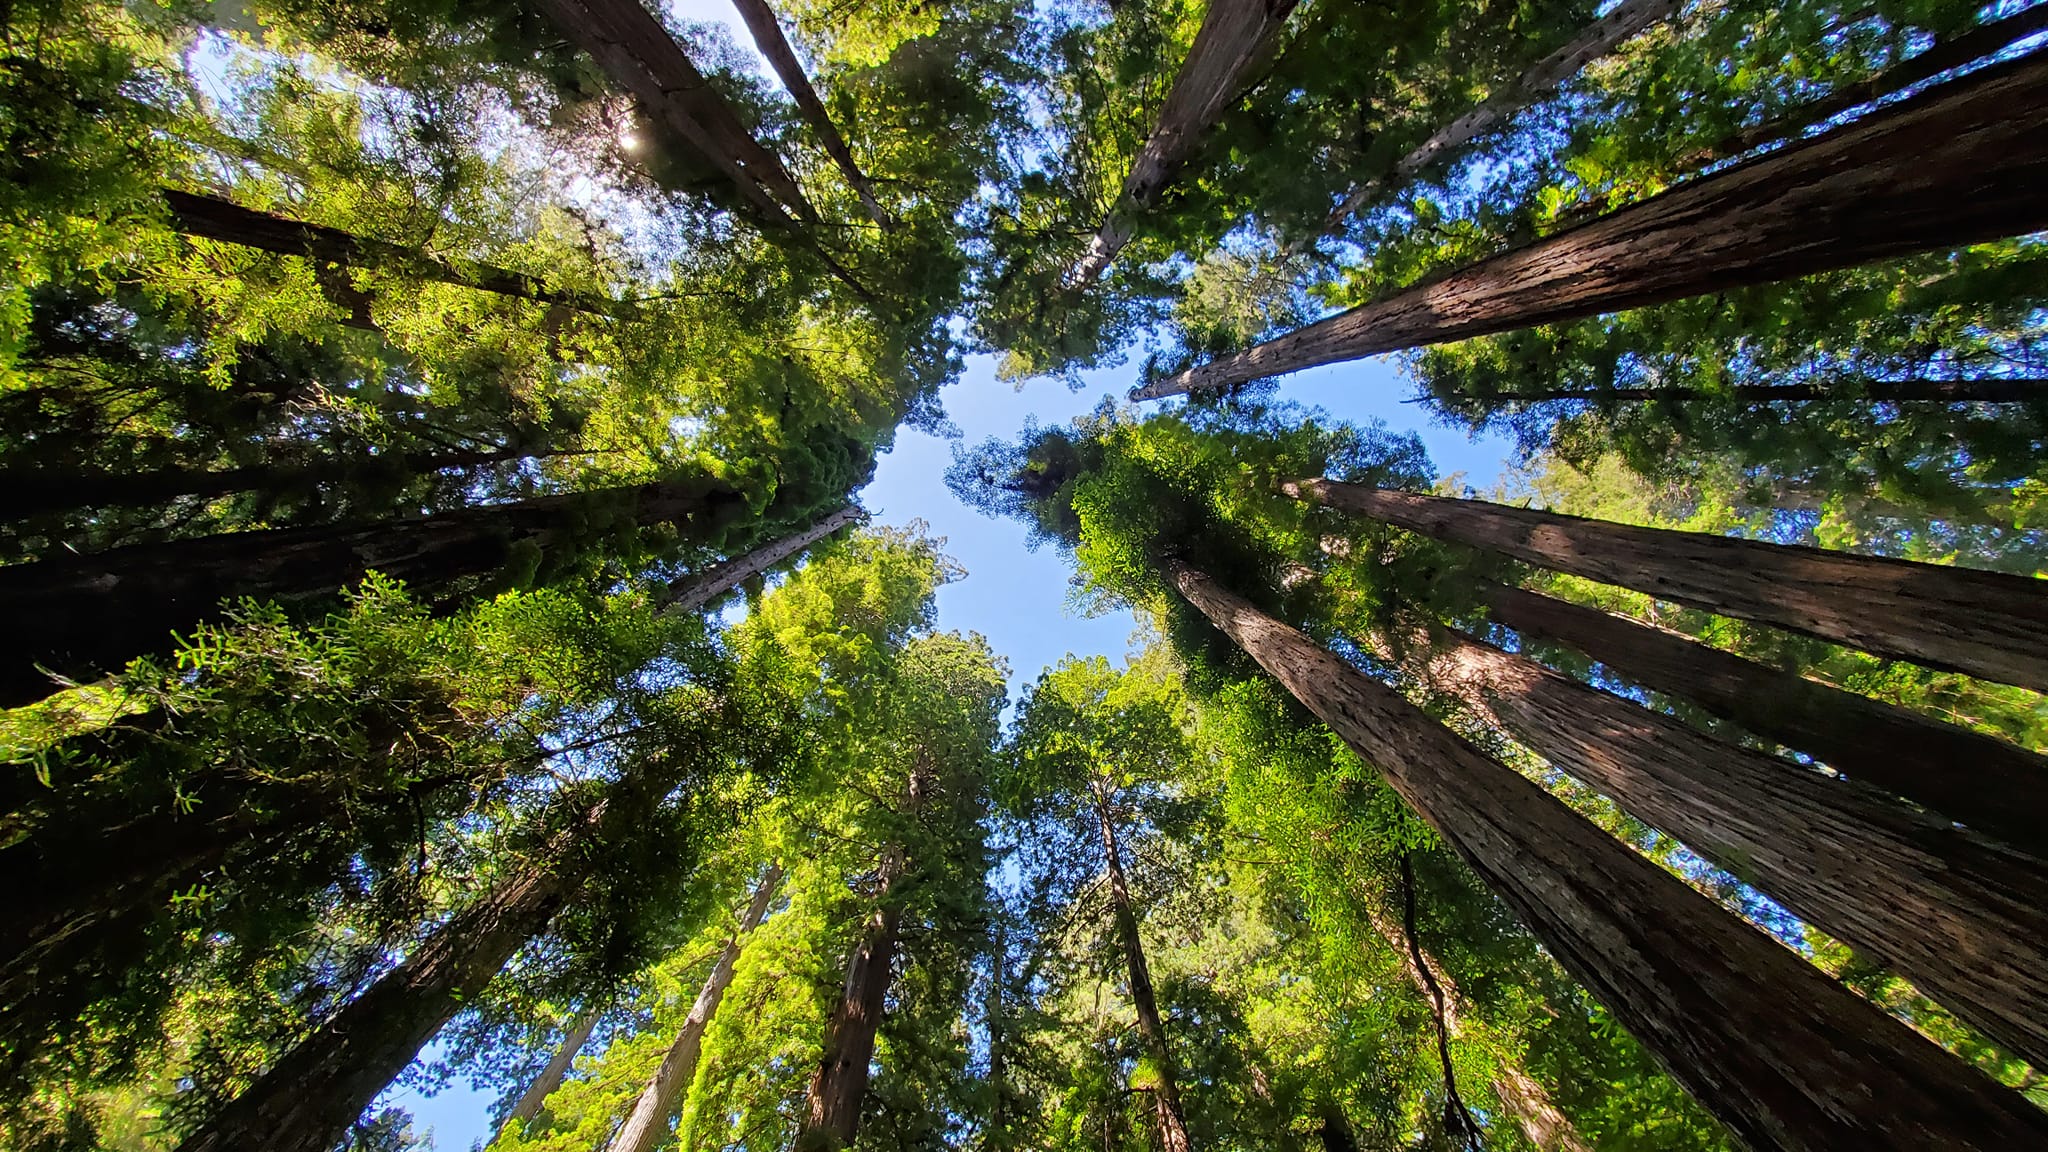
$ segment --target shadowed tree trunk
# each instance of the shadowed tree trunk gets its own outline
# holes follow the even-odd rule
[[[802,553],[847,525],[865,520],[866,512],[850,505],[833,512],[811,527],[764,545],[750,552],[707,567],[704,571],[670,582],[659,606],[666,610],[681,613],[695,612],[701,610],[747,581]]]
[[[576,1057],[588,1041],[600,1017],[599,1013],[591,1011],[582,1013],[570,1021],[562,1040],[543,1069],[527,1087],[508,1114],[500,1133],[523,1133],[524,1126],[538,1117],[548,1097],[561,1086]]]
[[[1735,618],[1753,620],[1878,655],[2048,691],[2048,583],[2028,577],[1690,532],[1632,526],[1480,501],[1432,496],[1317,479],[1282,484],[1281,491],[1437,539],[1499,553],[1517,560]]]
[[[1578,650],[1617,675],[1664,694],[1689,701],[1764,738],[1811,755],[1850,777],[1906,798],[2040,858],[2048,860],[2048,758],[1992,736],[1940,722],[1910,710],[1759,664],[1650,625],[1521,589],[1497,586],[1487,590],[1493,618],[1524,635],[1548,638]]]
[[[1189,1152],[1192,1146],[1185,1123],[1177,1070],[1159,1010],[1141,938],[1137,915],[1132,901],[1105,783],[1095,782],[1095,813],[1103,848],[1113,916],[1125,962],[1130,995],[1136,1014],[1140,1035],[1156,1067],[1157,1083],[1153,1085],[1156,1125],[1162,1152]]]
[[[725,944],[677,1036],[609,1146],[612,1152],[650,1152],[670,1135],[670,1126],[683,1096],[695,1076],[705,1034],[734,978],[736,964],[748,937],[761,922],[784,874],[781,865],[771,863],[756,887],[740,923]]]
[[[2048,179],[2048,135],[2035,130],[2048,103],[2048,56],[2037,55],[1985,68],[1817,137],[1670,189],[1631,206],[1132,391],[1134,401],[1218,389],[1322,364],[1569,320],[1832,270],[1891,257],[2021,235],[2048,226],[2048,199],[2037,192]]]
[[[1400,159],[1386,178],[1365,181],[1352,189],[1325,222],[1325,234],[1334,234],[1348,218],[1385,189],[1397,189],[1454,148],[1502,128],[1517,113],[1552,96],[1559,87],[1591,63],[1650,26],[1669,19],[1684,6],[1684,0],[1621,0],[1605,15],[1598,18],[1563,45],[1533,65],[1507,88],[1435,132],[1425,141]]]
[[[227,533],[0,567],[0,614],[12,622],[5,659],[0,661],[0,707],[24,705],[55,689],[38,664],[73,680],[120,668],[132,658],[169,647],[170,633],[219,617],[224,598],[289,599],[335,594],[373,569],[407,583],[415,592],[439,591],[464,578],[486,575],[523,556],[531,562],[590,537],[592,532],[669,522],[689,537],[744,513],[745,497],[713,479],[695,477],[629,487],[559,495],[375,523]]]
[[[1851,381],[1774,385],[1742,385],[1711,392],[1672,386],[1636,388],[1558,388],[1529,392],[1462,393],[1446,399],[1494,402],[1535,403],[1558,400],[1625,401],[1692,401],[1730,398],[1753,403],[1859,400],[1874,402],[2023,403],[2048,399],[2048,380],[2027,377],[1962,380],[1918,379],[1891,381]]]
[[[862,202],[870,217],[876,224],[886,226],[891,222],[876,198],[872,184],[858,167],[847,143],[836,127],[782,30],[773,7],[767,0],[733,0],[756,46],[774,70],[804,119]]]
[[[2005,1047],[2037,1063],[2048,1062],[2048,866],[1898,804],[1861,784],[1829,777],[1771,756],[1719,741],[1680,722],[1449,629],[1418,629],[1408,649],[1430,685],[1460,695],[1554,765],[1613,799],[1621,808],[1778,901],[1794,914],[1911,979],[1921,990]],[[1382,643],[1383,655],[1403,656]]]
[[[589,313],[631,317],[631,304],[585,294],[549,289],[535,277],[474,261],[430,255],[414,248],[245,207],[224,198],[165,188],[160,193],[171,209],[173,225],[184,234],[347,267],[382,266],[411,271],[429,280],[509,296],[562,305]]]
[[[1581,817],[1529,780],[1480,752],[1397,694],[1187,565],[1173,564],[1168,578],[1186,599],[1367,760],[1517,914],[1557,960],[1595,995],[1705,1107],[1754,1148],[1831,1150],[1845,1148],[2004,1149],[2048,1140],[2048,1115],[1931,1044]]]
[[[1066,273],[1064,286],[1070,289],[1084,288],[1099,278],[1134,234],[1134,216],[1151,208],[1197,149],[1203,136],[1267,61],[1297,0],[1210,0],[1203,21],[1161,107],[1150,136],[1134,160],[1121,191],[1083,257]]]

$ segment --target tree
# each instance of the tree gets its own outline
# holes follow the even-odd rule
[[[716,563],[703,571],[670,582],[662,597],[663,607],[674,612],[693,612],[701,610],[746,582],[762,575],[777,565],[799,555],[848,525],[866,519],[866,513],[853,505],[834,510],[809,528],[763,545],[738,557]]]
[[[767,60],[796,104],[804,119],[857,195],[875,224],[887,226],[889,218],[877,199],[872,183],[860,170],[844,138],[835,125],[784,34],[773,7],[765,0],[736,0],[736,5],[758,49]]]
[[[560,1044],[540,1073],[530,1082],[507,1115],[503,1128],[515,1130],[539,1116],[549,1097],[559,1088],[578,1055],[588,1042],[600,1019],[599,1013],[585,1011],[568,1021]]]
[[[1680,186],[1651,199],[1185,372],[1133,389],[1133,400],[1212,391],[1304,368],[1795,277],[1894,256],[2023,234],[2040,226],[2020,191],[2032,162],[2018,142],[1994,141],[2005,109],[2038,101],[2048,82],[2048,66],[2024,58],[1973,73],[1811,140]],[[1818,241],[1808,225],[1813,213],[1826,213],[1831,227]],[[1943,185],[1944,173],[1970,172],[1969,190]],[[1980,143],[1996,153],[1968,156]],[[1960,196],[1970,212],[1954,211]]]

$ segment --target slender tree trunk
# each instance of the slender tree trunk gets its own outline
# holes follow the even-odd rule
[[[847,525],[865,520],[866,512],[851,505],[836,510],[809,528],[763,545],[748,553],[711,565],[701,572],[670,582],[660,605],[667,611],[686,613],[699,611],[747,581],[802,553]]]
[[[619,301],[550,289],[536,278],[475,261],[429,255],[417,249],[242,206],[224,198],[166,188],[160,193],[170,208],[174,226],[184,234],[347,267],[386,266],[414,271],[428,280],[547,303],[560,304],[594,314],[629,316],[632,307]]]
[[[1546,1088],[1515,1062],[1503,1062],[1501,1071],[1491,1083],[1496,1096],[1534,1148],[1549,1152],[1592,1152],[1569,1119],[1555,1106]],[[1442,994],[1442,1013],[1447,1031],[1455,1037],[1464,1031],[1467,1002],[1444,966],[1401,928],[1369,903],[1363,903],[1363,911],[1373,932],[1387,942],[1400,958],[1405,976],[1426,997],[1433,981]]]
[[[665,522],[702,533],[745,508],[743,495],[709,478],[696,477],[629,487],[559,495],[375,523],[227,533],[0,567],[0,614],[12,623],[5,659],[0,659],[0,707],[25,705],[55,688],[38,664],[74,680],[117,669],[135,657],[169,646],[170,633],[216,618],[228,598],[291,599],[334,594],[374,570],[404,581],[417,592],[444,588],[459,580],[491,573],[525,552],[547,553],[572,546],[595,530]]]
[[[1107,798],[1099,784],[1094,808],[1103,847],[1113,915],[1125,961],[1131,999],[1136,1013],[1139,1032],[1156,1067],[1157,1083],[1153,1088],[1158,1135],[1162,1152],[1190,1152],[1192,1145],[1185,1125],[1177,1069],[1159,1010],[1143,947],[1138,920],[1121,860],[1120,848]]]
[[[905,847],[893,844],[885,850],[878,869],[876,905],[849,957],[842,995],[827,1022],[821,1063],[809,1085],[807,1116],[793,1147],[799,1152],[835,1152],[852,1147],[866,1096],[877,1033],[885,1011],[904,908],[898,888],[911,866]],[[921,765],[911,771],[905,811],[913,814],[921,808],[930,784]]]
[[[640,1094],[623,1125],[610,1144],[611,1152],[651,1152],[667,1135],[684,1093],[695,1077],[704,1036],[734,978],[737,961],[748,937],[764,918],[768,906],[784,875],[780,864],[771,864],[757,885],[741,921],[727,941],[678,1034],[653,1077]]]
[[[1446,399],[1529,404],[1559,400],[1683,402],[1729,398],[1756,403],[1858,400],[1873,402],[2002,403],[2025,403],[2048,399],[2048,379],[2030,378],[1983,378],[1968,380],[1917,379],[1892,381],[1851,381],[1774,385],[1743,385],[1716,392],[1673,386],[1634,388],[1549,388],[1531,392],[1464,393]],[[2040,9],[2048,17],[2048,6]]]
[[[2033,56],[1985,68],[1813,139],[1686,183],[1616,212],[1132,391],[1137,400],[1218,389],[1322,364],[1602,314],[1842,268],[1885,258],[2021,235],[2048,226],[2048,199],[2037,192],[2048,179],[2048,135],[2035,130],[2048,103],[2048,57]]]
[[[1455,631],[1433,630],[1410,646],[1423,649],[1428,683],[1467,699],[1555,766],[1611,797],[1621,808],[1764,892],[1797,916],[1892,968],[1992,1039],[2032,1062],[2048,1064],[2048,866],[1905,807],[1860,784],[1831,778],[1765,754],[1720,742],[1686,725]]]
[[[990,981],[984,1008],[988,1038],[988,1079],[990,1091],[989,1119],[985,1149],[1004,1149],[1015,1147],[1009,1128],[1007,1048],[1007,933],[1004,921],[998,915],[993,926]]]
[[[600,1013],[586,1010],[569,1022],[562,1040],[543,1069],[527,1087],[508,1114],[500,1133],[522,1133],[526,1125],[539,1116],[546,1101],[562,1084],[576,1057],[587,1043],[600,1018]]]
[[[836,127],[782,30],[773,7],[767,0],[734,0],[755,44],[774,70],[804,119],[862,202],[870,217],[876,224],[887,226],[891,221],[878,202],[872,184],[859,168],[846,141]]]
[[[422,475],[445,470],[476,468],[503,462],[572,454],[563,452],[510,448],[481,451],[371,455],[300,464],[273,464],[214,470],[174,468],[115,473],[77,469],[0,467],[0,520],[22,519],[46,513],[116,507],[144,507],[168,504],[181,497],[218,497],[247,492],[278,494],[315,491],[372,475],[383,476]]]
[[[1525,636],[1543,636],[1575,648],[1620,676],[1652,690],[1689,701],[1764,738],[1818,758],[1845,775],[1906,798],[2044,860],[2048,860],[2048,758],[1998,738],[1937,721],[1910,710],[1762,665],[1652,626],[1521,589],[1497,586],[1487,590],[1493,618]]]
[[[1175,564],[1169,576],[1182,595],[1377,769],[1511,907],[1558,961],[1593,992],[1699,1101],[1753,1148],[1834,1150],[1843,1148],[2008,1149],[2048,1140],[2048,1115],[1931,1044],[1567,808],[1536,785],[1454,735],[1400,696],[1190,567]]]
[[[1402,186],[1453,149],[1503,127],[1517,113],[1550,97],[1589,63],[1604,56],[1641,31],[1671,18],[1684,6],[1685,0],[1624,0],[1580,31],[1575,37],[1530,67],[1511,86],[1444,126],[1400,159],[1385,180],[1368,180],[1353,188],[1325,222],[1325,234],[1334,234],[1342,224],[1381,191]]]
[[[1753,620],[1868,652],[2040,690],[2048,688],[2048,584],[2029,577],[1761,542],[1701,533],[1638,527],[1486,502],[1432,496],[1313,479],[1283,484],[1281,491],[1437,539],[1500,553],[1514,559],[1739,619]]]
[[[1133,217],[1151,208],[1197,149],[1202,137],[1269,59],[1296,0],[1209,0],[1207,11],[1143,148],[1134,160],[1118,201],[1112,206],[1084,256],[1066,273],[1065,287],[1081,289],[1097,280],[1135,233]]]
[[[570,41],[589,54],[614,84],[634,96],[650,116],[727,177],[740,197],[771,223],[787,223],[789,212],[808,222],[818,219],[815,211],[779,159],[748,132],[730,104],[708,83],[655,15],[636,0],[539,0],[538,10]]]
[[[417,1055],[420,1049],[483,988],[526,941],[543,929],[566,898],[570,885],[550,864],[542,862],[511,877],[435,931],[411,956],[278,1060],[246,1090],[179,1144],[177,1152],[329,1152],[375,1098]]]

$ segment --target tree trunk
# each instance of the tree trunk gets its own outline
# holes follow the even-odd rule
[[[1097,280],[1134,233],[1133,216],[1152,207],[1183,165],[1193,156],[1203,136],[1267,61],[1297,0],[1209,0],[1204,19],[1174,80],[1147,141],[1134,160],[1118,201],[1113,204],[1084,256],[1066,273],[1065,288],[1081,289]]]
[[[1542,636],[1577,649],[1618,675],[1659,693],[1685,699],[1768,740],[1813,756],[1845,775],[1906,798],[2044,860],[2048,860],[2048,758],[1998,738],[1940,722],[1907,709],[1759,664],[1649,625],[1520,589],[1496,586],[1487,590],[1493,618],[1525,636]]]
[[[736,964],[748,936],[761,922],[784,873],[781,865],[771,863],[757,886],[739,925],[728,939],[677,1036],[651,1080],[638,1097],[628,1117],[610,1145],[611,1152],[650,1152],[669,1135],[669,1128],[683,1096],[695,1076],[704,1034],[715,1016],[734,977]]]
[[[312,492],[372,475],[387,476],[421,475],[455,468],[473,468],[516,460],[545,458],[571,453],[510,448],[480,451],[370,455],[293,465],[284,463],[213,470],[174,468],[116,473],[73,469],[0,467],[0,520],[16,520],[49,513],[115,507],[144,507],[168,504],[179,497],[218,497],[253,491],[269,494]]]
[[[1592,1152],[1571,1122],[1553,1103],[1546,1089],[1515,1062],[1503,1062],[1502,1071],[1491,1083],[1496,1096],[1534,1148],[1549,1152]],[[1370,903],[1363,903],[1363,911],[1373,932],[1387,942],[1401,960],[1403,971],[1415,988],[1427,997],[1432,980],[1443,995],[1442,1012],[1446,1028],[1453,1037],[1462,1033],[1467,1005],[1459,989],[1443,965]]]
[[[790,213],[805,221],[817,220],[817,214],[778,158],[749,133],[730,104],[708,83],[655,15],[636,0],[539,0],[538,9],[567,39],[589,54],[612,83],[635,97],[650,116],[727,177],[738,194],[771,224],[788,223]]]
[[[1334,234],[1344,222],[1384,189],[1401,187],[1450,150],[1503,127],[1515,114],[1545,99],[1594,60],[1604,56],[1641,31],[1671,18],[1684,6],[1684,0],[1624,0],[1580,31],[1574,38],[1530,67],[1509,87],[1443,127],[1399,160],[1385,180],[1369,180],[1352,189],[1325,222],[1325,234]]]
[[[420,591],[438,590],[464,578],[487,574],[537,549],[544,555],[621,526],[669,523],[703,533],[745,509],[745,496],[712,479],[696,478],[545,497],[376,523],[226,533],[0,567],[0,614],[13,623],[6,658],[0,661],[0,707],[20,706],[48,694],[55,686],[38,665],[75,680],[119,668],[132,658],[168,647],[171,633],[219,617],[224,598],[292,599],[334,594],[375,569]]]
[[[1968,380],[1915,379],[1892,381],[1851,381],[1773,385],[1743,385],[1712,392],[1673,386],[1634,388],[1556,388],[1530,392],[1465,393],[1443,399],[1528,404],[1559,400],[1617,401],[1710,401],[1728,398],[1757,403],[1845,400],[1874,402],[1999,403],[2027,403],[2048,399],[2048,379],[2030,378],[1983,378]]]
[[[1108,800],[1098,787],[1094,808],[1104,852],[1113,916],[1126,965],[1130,996],[1136,1013],[1139,1033],[1156,1067],[1157,1083],[1153,1088],[1158,1135],[1162,1152],[1190,1152],[1192,1146],[1185,1124],[1176,1066],[1159,1011],[1142,943],[1137,915],[1131,898]]]
[[[1851,945],[1912,980],[1923,992],[2005,1047],[2035,1063],[2048,1063],[2048,866],[1905,807],[1860,784],[1834,778],[1715,739],[1670,718],[1454,631],[1430,630],[1410,650],[1436,642],[1425,658],[1428,683],[1467,699],[1546,760],[1613,799],[1621,808],[1775,899],[1794,915]]]
[[[267,1072],[177,1146],[179,1152],[329,1152],[384,1088],[416,1057],[420,1049],[490,981],[517,950],[546,925],[567,897],[569,883],[547,861],[502,880],[490,893],[446,922],[403,962],[274,1063]]]
[[[865,520],[866,512],[850,504],[833,512],[811,527],[769,543],[743,555],[708,566],[704,571],[670,582],[660,604],[664,610],[680,613],[700,611],[744,582],[807,550],[847,525]]]
[[[847,143],[836,127],[782,30],[773,7],[765,0],[734,0],[755,44],[774,70],[795,103],[805,122],[819,138],[820,142],[862,202],[871,219],[878,225],[888,226],[891,222],[876,198],[872,184],[858,167]]]
[[[2048,103],[2048,58],[2036,55],[1985,68],[1813,139],[1686,183],[1631,206],[1133,391],[1137,400],[1219,389],[1316,365],[1558,322],[1822,272],[1891,257],[2020,235],[2048,226],[2048,199],[2037,192],[2048,180],[2048,135],[2035,130]]]
[[[1710,534],[1632,526],[1480,501],[1448,498],[1313,479],[1282,484],[1283,492],[1445,541],[1496,552],[1517,560],[1735,618],[1752,620],[1879,655],[2043,691],[2048,684],[2048,584],[2023,576],[1747,540]]]
[[[1843,1148],[2006,1149],[2048,1140],[2048,1115],[1931,1044],[1587,821],[1534,784],[1454,735],[1400,696],[1190,567],[1175,564],[1169,576],[1181,594],[1379,771],[1522,919],[1557,960],[1603,1002],[1700,1102],[1753,1148],[1834,1150]]]
[[[171,209],[173,226],[185,234],[346,267],[383,266],[411,271],[429,280],[508,296],[564,305],[587,313],[631,317],[631,304],[585,294],[549,289],[535,277],[464,259],[432,256],[413,248],[249,208],[223,198],[166,188],[160,194]]]
[[[990,968],[991,974],[984,1009],[988,1039],[988,1079],[990,1094],[989,1118],[985,1149],[1007,1149],[1015,1146],[1009,1129],[1007,1052],[1005,1032],[1007,1017],[1007,935],[1005,923],[999,916],[994,921]]]
[[[1334,1100],[1324,1100],[1318,1105],[1317,1112],[1318,1125],[1317,1135],[1325,1152],[1359,1152],[1359,1146],[1349,1121],[1342,1108]]]
[[[570,1020],[564,1036],[548,1062],[515,1103],[501,1128],[501,1133],[522,1134],[525,1126],[539,1116],[547,1098],[562,1084],[576,1057],[588,1041],[600,1017],[599,1013],[589,1010]]]

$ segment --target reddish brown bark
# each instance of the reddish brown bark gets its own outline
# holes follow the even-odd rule
[[[1282,491],[1434,538],[1491,551],[1528,563],[1736,618],[1753,620],[1883,656],[2048,691],[2048,583],[2022,576],[1664,529],[1644,528],[1474,500],[1453,499],[1315,479],[1283,484]]]
[[[696,612],[749,580],[802,553],[847,525],[865,520],[866,512],[850,504],[831,513],[811,527],[761,546],[750,552],[707,567],[703,572],[673,581],[668,586],[661,607],[674,612]]]
[[[1180,593],[1367,760],[1519,916],[1563,966],[1586,985],[1704,1106],[1753,1147],[1814,1150],[1847,1148],[2004,1149],[2048,1140],[2048,1115],[1937,1048],[1573,812],[1537,785],[1476,750],[1398,695],[1190,567],[1174,565],[1169,575]]]
[[[1545,637],[1577,649],[1621,677],[1658,692],[1689,701],[1764,738],[1815,757],[1845,775],[1903,797],[2040,858],[2048,860],[2048,758],[1991,736],[1937,721],[1913,711],[1762,665],[1649,625],[1520,589],[1495,586],[1487,592],[1493,618],[1524,635]]]
[[[0,567],[0,610],[12,624],[6,656],[0,663],[0,706],[17,706],[45,696],[55,687],[38,665],[74,679],[118,669],[130,659],[169,646],[171,632],[218,617],[227,598],[291,599],[334,594],[374,569],[427,593],[500,568],[520,546],[547,551],[571,546],[598,525],[672,523],[685,532],[702,531],[745,508],[745,497],[714,480],[695,478],[593,492],[566,494],[377,523],[228,533]]]
[[[1527,404],[1566,399],[1617,402],[1718,400],[1728,398],[1754,403],[1860,400],[1875,402],[2000,403],[2024,403],[2048,398],[2048,380],[2029,377],[1962,380],[1920,379],[1889,381],[1854,381],[1776,385],[1743,385],[1712,393],[1683,387],[1609,388],[1556,388],[1530,392],[1463,394],[1446,399]]]
[[[1322,364],[1579,318],[1806,275],[1891,257],[2025,234],[2048,226],[2048,199],[2037,192],[2048,179],[2048,135],[2034,130],[2048,101],[2048,59],[2036,55],[1982,69],[1819,136],[1684,184],[1631,206],[1133,391],[1136,400],[1218,389]]]
[[[1433,687],[1458,693],[1555,766],[1609,796],[1624,810],[1761,890],[1797,916],[1911,979],[1922,991],[2004,1046],[2038,1064],[2048,1057],[2048,866],[1905,807],[1869,788],[1714,739],[1681,723],[1455,631],[1435,630],[1424,673]]]
[[[667,1135],[683,1095],[694,1078],[701,1053],[703,1035],[714,1018],[734,978],[737,961],[749,935],[760,924],[783,877],[782,866],[772,863],[757,885],[741,921],[727,941],[676,1038],[622,1126],[609,1145],[610,1152],[651,1152]]]
[[[1185,1124],[1177,1071],[1158,1006],[1122,859],[1119,843],[1108,799],[1099,784],[1094,807],[1102,843],[1111,899],[1111,909],[1125,963],[1129,992],[1136,1014],[1139,1033],[1155,1065],[1157,1080],[1150,1088],[1154,1095],[1156,1128],[1162,1152],[1190,1152],[1192,1145]]]
[[[1210,0],[1203,21],[1164,101],[1147,141],[1134,160],[1118,201],[1112,206],[1085,254],[1065,276],[1065,287],[1081,289],[1097,280],[1134,234],[1133,215],[1149,209],[1196,150],[1203,136],[1267,61],[1297,0]]]
[[[886,225],[891,222],[876,198],[872,184],[859,168],[846,141],[836,127],[783,32],[773,7],[765,0],[734,0],[755,44],[774,70],[804,119],[862,202],[870,217],[877,224]]]

